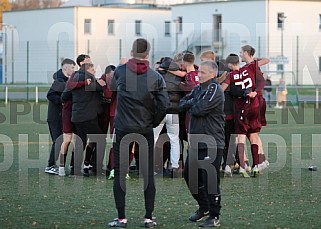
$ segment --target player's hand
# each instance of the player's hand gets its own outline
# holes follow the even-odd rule
[[[87,85],[91,85],[89,84],[93,81],[89,78],[87,78],[86,81]]]
[[[100,79],[97,80],[97,81],[102,87],[105,86],[106,86],[106,82],[104,80]]]
[[[253,92],[251,92],[248,94],[249,98],[253,98],[257,96],[257,92],[255,91]]]

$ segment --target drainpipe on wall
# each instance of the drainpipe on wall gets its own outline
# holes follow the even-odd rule
[[[266,12],[267,12],[266,20],[267,24],[266,33],[267,37],[266,52],[267,52],[266,55],[268,58],[270,53],[269,49],[270,39],[269,40],[270,36],[269,38],[270,33],[269,31],[270,27],[269,22],[270,4],[270,0],[267,0],[267,4],[266,8],[267,8]],[[267,65],[267,71],[269,71],[269,65]]]
[[[75,10],[75,15],[74,17],[75,29],[76,27],[74,36],[75,48],[75,57],[79,55],[78,48],[78,8],[76,5]]]

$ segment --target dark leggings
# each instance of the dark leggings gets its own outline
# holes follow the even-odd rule
[[[219,170],[221,163],[223,153],[223,149],[217,149],[217,152],[214,153],[216,157],[212,162],[208,164],[207,169],[200,169],[201,164],[205,159],[208,155],[208,149],[203,149],[193,150],[189,149],[189,154],[186,159],[184,173],[184,178],[192,195],[197,202],[199,206],[199,210],[203,212],[209,211],[211,217],[219,216],[220,214],[221,205],[220,200],[221,200],[220,193],[220,175]],[[198,181],[196,184],[196,179]],[[197,172],[197,174],[194,173]]]
[[[154,137],[152,129],[146,133],[142,134],[132,134],[120,131],[116,129],[115,131],[116,137],[116,141],[113,145],[114,153],[114,164],[115,168],[114,176],[115,174],[113,188],[116,207],[118,212],[118,218],[122,219],[126,218],[125,213],[126,178],[125,180],[125,176],[128,171],[128,148],[131,142],[135,141],[139,145],[140,153],[139,157],[140,159],[140,165],[139,169],[144,179],[144,187],[145,209],[146,210],[145,217],[146,218],[152,219],[152,213],[154,209],[155,194],[156,192],[154,180],[154,171],[153,167],[154,159]]]

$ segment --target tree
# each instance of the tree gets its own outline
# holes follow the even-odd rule
[[[13,3],[12,4],[12,10],[19,10],[34,9],[45,8],[58,7],[62,4],[61,0],[17,0]]]
[[[0,30],[2,29],[3,15],[3,11],[10,11],[11,9],[11,3],[10,5],[9,0],[1,0],[0,3]]]

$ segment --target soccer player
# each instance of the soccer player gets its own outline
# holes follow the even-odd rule
[[[244,62],[247,64],[243,67],[251,67],[255,72],[256,90],[259,103],[260,111],[260,121],[262,126],[266,126],[267,124],[265,115],[266,113],[266,102],[263,96],[263,91],[265,84],[265,80],[263,76],[263,74],[260,68],[260,67],[269,63],[269,59],[265,58],[254,58],[255,50],[252,46],[248,45],[246,45],[241,48],[240,55],[242,62]],[[257,138],[259,142],[259,164],[258,166],[260,170],[262,170],[268,167],[269,163],[266,159],[265,155],[263,151],[262,143],[260,138]]]
[[[237,135],[237,150],[240,162],[240,174],[245,177],[249,177],[245,169],[245,145],[247,135],[251,144],[251,150],[253,161],[252,172],[252,176],[256,176],[259,172],[258,166],[259,162],[258,147],[260,140],[258,134],[261,130],[260,113],[259,101],[257,96],[256,87],[256,76],[257,66],[261,66],[262,62],[258,61],[257,64],[251,62],[240,69],[239,56],[234,54],[232,54],[227,57],[226,62],[232,70],[223,84],[223,89],[230,85],[230,93],[235,96],[235,132]]]

